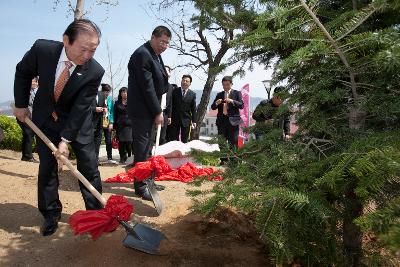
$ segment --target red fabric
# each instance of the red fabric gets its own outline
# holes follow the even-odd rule
[[[124,221],[128,221],[130,217],[133,210],[133,205],[128,202],[126,198],[122,196],[114,195],[109,198],[104,209],[98,210],[93,210],[79,211],[72,214],[69,220],[69,223],[73,230],[75,235],[87,233],[91,234],[93,240],[97,239],[102,233],[107,232],[112,232],[117,228],[119,223],[117,218]]]
[[[112,148],[114,149],[118,149],[119,147],[119,142],[117,138],[115,137],[113,137],[112,140]]]
[[[141,181],[149,177],[154,170],[156,172],[156,176],[155,180],[160,181],[170,180],[177,181],[185,182],[185,183],[193,181],[194,177],[203,176],[209,176],[209,180],[214,180],[218,181],[222,180],[222,176],[220,175],[213,177],[211,175],[219,172],[214,168],[197,168],[194,164],[189,162],[184,164],[176,169],[172,169],[163,156],[155,156],[144,162],[140,162],[136,164],[133,168],[129,169],[127,173],[120,173],[113,177],[109,178],[104,182],[109,183],[127,183],[135,181]]]

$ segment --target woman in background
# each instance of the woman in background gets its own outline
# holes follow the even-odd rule
[[[114,129],[116,130],[117,138],[119,142],[120,163],[124,164],[126,162],[127,158],[131,156],[132,152],[132,125],[131,121],[128,117],[127,110],[127,87],[122,87],[119,91],[118,98],[114,105]]]

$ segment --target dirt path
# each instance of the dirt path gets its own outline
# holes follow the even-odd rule
[[[69,172],[64,170],[60,178],[60,198],[63,205],[63,212],[58,231],[50,237],[42,237],[39,232],[42,218],[36,207],[37,200],[36,191],[38,164],[21,162],[19,153],[6,150],[0,150],[0,266],[161,266],[268,266],[268,262],[262,245],[255,240],[251,230],[246,228],[242,218],[235,218],[234,214],[228,215],[224,212],[220,213],[221,221],[207,219],[190,211],[191,200],[185,193],[188,185],[178,182],[160,182],[168,188],[160,193],[161,197],[166,205],[164,213],[158,217],[151,203],[142,200],[134,196],[132,185],[126,184],[103,184],[104,194],[106,198],[114,194],[125,195],[134,206],[134,214],[133,219],[147,223],[162,231],[169,238],[168,253],[162,256],[153,256],[123,247],[122,242],[126,232],[121,228],[112,233],[104,235],[94,242],[87,236],[74,236],[67,222],[71,214],[84,208],[77,182]],[[101,166],[100,170],[103,180],[125,170],[120,166]]]

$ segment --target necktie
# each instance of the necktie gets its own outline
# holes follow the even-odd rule
[[[223,113],[224,115],[228,115],[228,105],[225,101],[223,104]],[[226,91],[225,94],[224,100],[228,97],[228,93]]]
[[[184,97],[186,92],[185,90],[182,90],[182,97]]]
[[[56,104],[70,76],[70,74],[69,69],[74,65],[69,61],[64,61],[65,65],[65,67],[59,77],[56,83],[54,91],[54,97]],[[56,112],[54,111],[53,110],[52,115],[55,121],[57,121],[58,118]]]

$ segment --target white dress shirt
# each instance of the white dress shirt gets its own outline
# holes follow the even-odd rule
[[[69,61],[72,63],[72,67],[69,70],[71,76],[76,67],[76,63],[75,65],[72,61],[71,62],[68,58],[65,51],[65,47],[64,46],[61,52],[60,58],[59,58],[56,70],[55,80],[54,87],[55,87],[58,80],[62,72],[65,68],[65,61]]]

